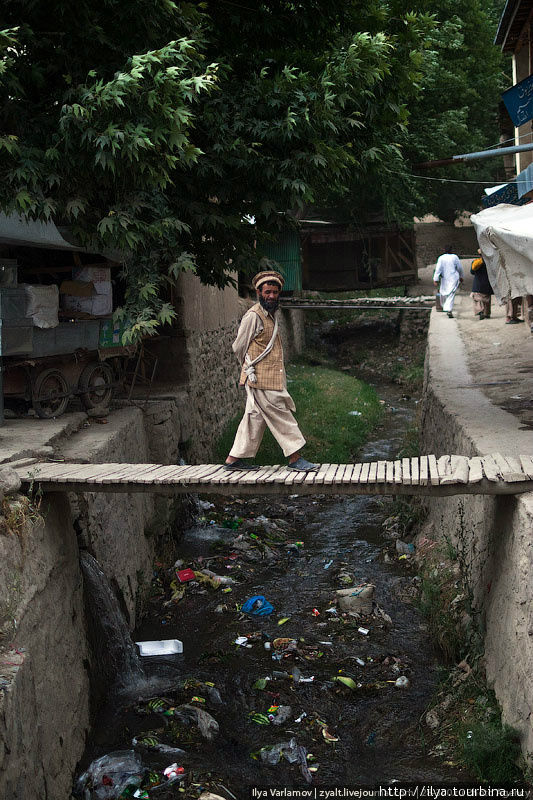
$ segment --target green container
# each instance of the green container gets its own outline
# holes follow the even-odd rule
[[[301,255],[299,234],[295,231],[288,231],[283,233],[274,241],[269,242],[265,244],[263,250],[264,254],[267,258],[276,262],[279,266],[279,270],[286,280],[282,291],[294,291],[301,290],[302,285]]]
[[[123,346],[122,336],[127,326],[127,321],[115,322],[111,319],[105,319],[100,322],[99,348],[102,349],[109,347],[116,347]]]

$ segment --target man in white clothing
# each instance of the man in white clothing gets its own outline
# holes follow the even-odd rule
[[[439,285],[440,278],[440,295],[443,311],[447,312],[449,318],[453,317],[452,311],[456,292],[459,286],[463,281],[463,268],[457,255],[453,253],[453,249],[448,247],[445,253],[438,258],[433,278],[435,286]]]

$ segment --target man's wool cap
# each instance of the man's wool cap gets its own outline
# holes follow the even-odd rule
[[[283,276],[279,272],[272,270],[268,271],[263,271],[256,274],[252,280],[252,285],[255,289],[259,289],[262,284],[266,282],[275,282],[279,284],[280,288],[283,288],[284,282],[285,282]]]

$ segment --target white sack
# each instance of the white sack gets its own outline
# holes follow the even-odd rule
[[[506,299],[533,293],[533,203],[522,206],[502,204],[486,209],[470,217],[475,229],[482,254],[487,267],[488,276],[496,297],[500,302]]]
[[[54,284],[47,286],[24,284],[26,296],[26,316],[31,318],[34,326],[45,329],[58,326],[59,292],[58,286]]]

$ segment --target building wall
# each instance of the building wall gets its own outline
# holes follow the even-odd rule
[[[479,247],[473,225],[457,226],[439,221],[432,222],[419,222],[415,224],[416,242],[416,260],[418,269],[422,269],[436,262],[438,257],[443,253],[448,245],[452,246],[459,257],[466,257],[475,255]]]

